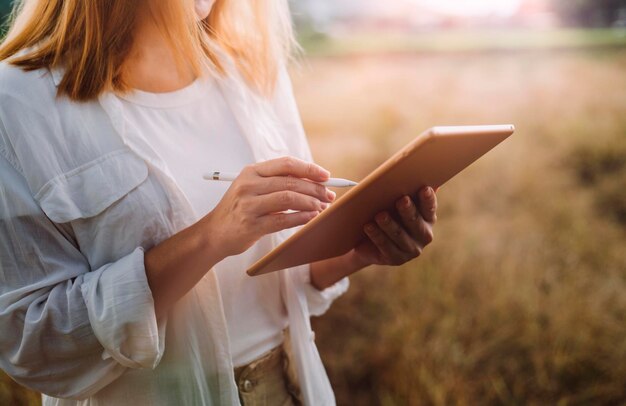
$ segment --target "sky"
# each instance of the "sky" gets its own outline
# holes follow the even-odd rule
[[[468,16],[478,16],[492,14],[500,15],[504,16],[513,14],[520,5],[521,0],[409,0],[433,10],[449,14]]]
[[[419,10],[428,10],[440,14],[464,17],[499,16],[505,17],[515,13],[523,0],[291,0],[293,4],[316,18],[329,19],[340,16],[375,15],[395,15],[405,13],[412,14],[419,13]]]

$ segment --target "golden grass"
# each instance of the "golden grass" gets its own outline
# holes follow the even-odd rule
[[[515,123],[518,133],[440,190],[440,218],[434,242],[421,258],[399,269],[370,269],[352,277],[352,289],[322,318],[315,320],[318,342],[341,405],[499,404],[616,404],[626,402],[626,226],[618,215],[626,206],[622,166],[626,160],[626,52],[540,52],[419,55],[413,54],[314,59],[294,78],[303,118],[317,159],[337,176],[359,178],[418,133],[431,125]],[[609,208],[602,205],[602,184],[611,182]],[[583,182],[579,173],[599,170],[602,174],[590,182]],[[604,171],[603,161],[619,163]]]
[[[28,390],[22,387],[13,381],[0,370],[0,405],[5,406],[33,406],[41,404],[41,396],[37,393]]]
[[[602,163],[626,161],[626,51],[613,52],[549,52],[377,55],[312,59],[294,78],[296,93],[317,160],[339,176],[359,179],[414,136],[431,125],[514,123],[519,128],[515,136],[441,189],[439,196],[441,210],[434,243],[419,260],[398,269],[370,269],[352,277],[352,289],[322,318],[315,320],[318,342],[341,405],[548,404],[617,404],[626,402],[626,227],[618,215],[624,206],[623,170]],[[24,391],[4,377],[0,377],[0,404],[38,404],[37,396]],[[584,173],[591,171],[594,175],[587,181]]]

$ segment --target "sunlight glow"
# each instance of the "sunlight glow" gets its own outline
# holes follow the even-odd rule
[[[520,6],[522,0],[411,0],[416,3],[434,11],[455,15],[466,16],[477,16],[490,15],[507,16],[513,14]]]

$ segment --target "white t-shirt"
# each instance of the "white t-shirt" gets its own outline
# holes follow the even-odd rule
[[[198,219],[210,212],[218,203],[231,183],[203,180],[202,174],[213,171],[237,172],[254,161],[252,152],[214,79],[210,77],[203,77],[195,80],[191,85],[177,91],[165,93],[152,93],[136,90],[120,96],[126,117],[149,142],[151,146],[162,158],[194,209]],[[244,270],[271,249],[269,237],[264,237],[244,253],[226,258],[215,266],[221,291],[234,366],[245,365],[280,344],[283,339],[282,330],[288,325],[288,316],[280,294],[278,272],[250,278]]]

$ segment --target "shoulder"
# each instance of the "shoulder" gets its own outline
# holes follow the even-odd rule
[[[0,95],[15,95],[30,96],[35,95],[42,96],[42,93],[56,95],[56,87],[52,79],[51,73],[49,69],[45,68],[27,71],[18,66],[16,66],[5,60],[0,63]]]
[[[20,134],[27,128],[48,127],[46,117],[50,117],[54,109],[56,94],[56,87],[53,82],[48,69],[43,69],[28,71],[3,60],[0,64],[0,143],[15,134]]]
[[[29,166],[36,167],[50,160],[50,156],[42,154],[53,154],[62,134],[59,124],[59,109],[56,96],[56,87],[47,68],[28,71],[2,60],[0,64],[0,153],[20,171]]]
[[[25,70],[6,61],[0,62],[0,108],[6,101],[22,101],[33,107],[43,104],[53,102],[56,95],[56,87],[52,79],[50,71],[46,68],[29,71]]]

